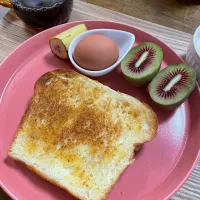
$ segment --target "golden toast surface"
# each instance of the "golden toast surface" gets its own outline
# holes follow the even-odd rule
[[[76,72],[69,70],[56,70],[45,74],[36,82],[34,95],[25,113],[21,122],[15,139],[12,145],[9,153],[11,157],[24,163],[43,177],[67,190],[80,199],[97,200],[105,199],[107,194],[125,168],[132,163],[134,148],[138,145],[151,140],[155,137],[157,130],[157,118],[154,112],[150,108],[134,98],[124,94],[116,92],[109,88]],[[76,188],[79,188],[78,192]]]

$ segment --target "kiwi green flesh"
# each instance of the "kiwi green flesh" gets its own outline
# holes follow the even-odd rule
[[[186,65],[187,64],[179,64],[175,65],[170,65],[158,73],[155,77],[150,84],[149,89],[149,94],[153,101],[162,107],[166,109],[174,109],[185,101],[193,90],[194,90],[196,81],[196,74],[195,70],[191,67]],[[163,81],[164,80],[166,80],[167,75],[169,75],[171,73],[181,74],[180,71],[187,73],[187,79],[185,79],[183,84],[171,98],[169,97],[167,98],[159,96],[158,91],[159,90],[157,90],[159,86]],[[163,89],[167,86],[165,85]],[[173,88],[176,84],[172,87],[173,90]],[[164,94],[164,89],[163,92]]]
[[[122,61],[121,64],[121,68],[122,72],[126,79],[130,81],[133,85],[140,86],[145,84],[152,80],[158,72],[160,68],[163,56],[163,53],[161,48],[157,45],[153,43],[149,42],[147,42],[140,44],[129,51],[129,52]],[[147,52],[149,49],[153,51],[153,57],[151,57],[151,64],[146,67],[143,71],[137,72],[137,73],[130,70],[129,68],[131,64],[130,64],[135,58],[136,55],[137,57],[138,52],[142,50],[145,51],[145,48]]]

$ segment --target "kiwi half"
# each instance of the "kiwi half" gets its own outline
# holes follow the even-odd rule
[[[163,56],[163,54],[162,50],[158,45],[151,42],[144,42],[133,48],[132,48],[122,61],[121,64],[121,68],[122,72],[126,79],[130,81],[134,86],[141,86],[151,81],[155,76],[158,72],[160,68]]]
[[[191,67],[185,64],[176,64],[174,65],[170,65],[165,68],[157,74],[150,84],[149,91],[150,96],[153,101],[159,105],[167,109],[173,109],[175,108],[184,102],[193,90],[195,88],[196,76],[196,71]]]

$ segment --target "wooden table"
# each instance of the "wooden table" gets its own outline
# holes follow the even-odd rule
[[[200,0],[82,0],[90,3],[97,5],[119,12],[152,22],[158,24],[173,28],[182,31],[189,33],[193,33],[196,28],[200,25]]]
[[[109,9],[122,13],[139,18],[145,20],[158,24],[182,31],[189,33],[193,33],[196,28],[200,25],[200,0],[81,0],[83,1]],[[0,18],[2,12],[4,13],[2,8],[0,5]]]
[[[126,15],[110,11],[97,6],[81,2],[79,0],[75,0],[75,3],[72,15],[70,20],[73,21],[84,19],[99,19],[110,20],[132,25],[140,29],[148,32],[166,43],[178,53],[179,55],[184,56],[187,49],[188,45],[192,38],[192,34],[182,32],[169,28],[162,26]],[[0,62],[14,49],[24,41],[28,38],[38,32],[34,29],[28,28],[19,20],[14,17],[16,16],[12,13],[7,14],[5,20],[0,20]],[[192,174],[188,180],[176,194],[170,199],[175,200],[200,200],[200,162],[199,162],[196,167]],[[10,199],[0,188],[0,200],[10,200]],[[116,5],[116,3],[111,4],[112,0],[108,0],[106,1],[102,0],[101,2],[105,4],[102,6]],[[127,5],[134,1],[128,0],[122,1]],[[98,1],[93,0],[94,3],[100,2],[100,0]],[[91,2],[92,0],[86,0]],[[118,2],[117,0],[112,2]]]

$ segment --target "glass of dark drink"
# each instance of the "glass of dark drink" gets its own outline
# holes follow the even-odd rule
[[[11,0],[10,2],[6,0],[0,0],[0,5],[2,5],[8,7],[12,7],[19,18],[26,23],[26,24],[35,28],[48,28],[67,22],[70,16],[72,10],[73,4],[73,0]]]

